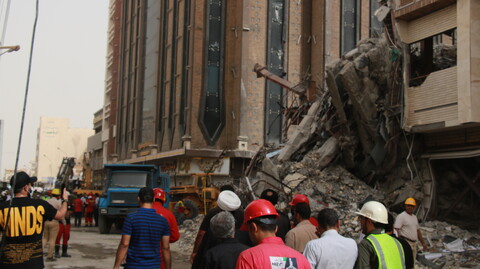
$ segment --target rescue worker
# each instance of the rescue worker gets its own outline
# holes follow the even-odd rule
[[[388,215],[387,210],[384,205],[376,201],[369,201],[363,205],[360,211],[355,213],[360,216],[360,222],[363,234],[365,234],[365,238],[358,244],[358,256],[355,264],[355,268],[405,268],[405,259],[403,249],[399,241],[384,232],[385,225],[388,224]]]
[[[74,222],[75,227],[80,227],[81,225],[82,214],[84,203],[82,199],[83,195],[82,194],[78,194],[77,198],[74,201],[74,208],[75,224]]]
[[[70,257],[72,256],[67,253],[68,249],[68,242],[70,237],[71,223],[70,218],[71,220],[71,215],[73,211],[73,207],[69,201],[67,201],[67,211],[64,219],[60,221],[59,222],[59,229],[55,243],[55,258],[66,257]],[[62,246],[62,253],[60,257],[60,254],[60,246]],[[61,240],[63,239],[62,245],[60,245]]]
[[[295,250],[285,245],[281,238],[275,236],[275,232],[277,228],[277,219],[279,215],[274,207],[269,201],[263,199],[259,199],[250,203],[246,208],[244,214],[244,222],[241,228],[243,230],[248,230],[251,239],[255,246],[246,250],[241,253],[237,261],[236,269],[257,268],[284,268],[311,269],[310,264],[302,254]]]
[[[317,228],[309,221],[311,214],[310,206],[306,203],[299,203],[295,205],[295,215],[293,216],[297,224],[297,225],[286,234],[285,240],[285,244],[290,247],[302,253],[303,253],[306,244],[311,240],[317,239],[318,237],[316,233]]]
[[[154,198],[153,209],[155,209],[156,213],[164,217],[167,221],[169,225],[170,231],[170,237],[169,242],[172,243],[176,242],[180,237],[180,236],[176,219],[172,212],[165,208],[164,205],[166,201],[166,194],[164,190],[160,188],[153,189],[154,193]],[[165,268],[165,264],[162,258],[161,268]],[[161,257],[164,257],[163,253]]]
[[[291,207],[291,213],[293,218],[295,215],[294,208],[295,210],[295,205],[297,205],[299,203],[305,203],[310,206],[310,202],[308,197],[306,195],[300,194],[296,194],[292,200],[289,204]],[[318,227],[319,226],[318,222],[314,217],[310,217],[309,220],[315,227]],[[293,223],[292,227],[296,226],[297,224],[295,221],[295,219],[293,219]]]
[[[55,261],[54,254],[55,243],[59,230],[59,221],[55,219],[53,220],[48,220],[45,222],[45,226],[43,242],[44,249],[48,243],[47,261]],[[56,188],[51,191],[52,197],[46,201],[49,203],[58,211],[62,205],[62,201],[60,199],[60,189]]]
[[[394,223],[395,219],[391,213],[389,213],[388,216],[388,224],[385,228],[385,233],[386,233],[395,238],[400,242],[403,248],[404,252],[405,260],[405,264],[407,269],[413,269],[414,267],[414,262],[412,249],[407,240],[404,239],[400,237],[397,237],[393,231],[394,231]]]
[[[95,199],[90,195],[89,195],[86,201],[85,216],[85,227],[93,227],[93,215],[95,207]]]
[[[415,264],[416,256],[418,251],[417,246],[417,242],[419,239],[422,244],[424,252],[428,249],[427,245],[423,238],[421,233],[420,228],[417,217],[413,213],[416,206],[416,202],[414,198],[410,197],[404,201],[405,207],[405,211],[398,215],[395,221],[394,227],[397,232],[398,236],[406,240],[410,245],[412,250],[414,262]]]

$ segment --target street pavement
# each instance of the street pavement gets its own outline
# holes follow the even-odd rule
[[[74,269],[80,268],[99,269],[113,268],[116,252],[121,236],[121,231],[116,230],[113,225],[111,234],[100,234],[97,227],[72,227],[68,252],[73,257],[69,258],[60,258],[53,262],[48,262],[44,257],[45,269],[61,269],[65,268]],[[175,243],[171,244],[172,256],[172,269],[185,269],[191,266],[188,261],[188,255],[178,248]]]

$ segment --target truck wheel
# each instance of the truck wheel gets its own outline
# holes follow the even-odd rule
[[[177,203],[174,208],[174,214],[176,218],[179,225],[183,224],[183,221],[187,219],[192,219],[198,216],[198,207],[194,201],[188,199],[184,199],[186,200],[183,200],[183,206],[179,206],[181,205],[181,203]]]
[[[99,230],[101,234],[109,234],[112,224],[111,220],[106,216],[104,215],[100,215],[99,218]]]

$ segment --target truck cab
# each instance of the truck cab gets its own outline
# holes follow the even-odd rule
[[[109,233],[113,222],[119,229],[123,224],[124,218],[130,213],[135,212],[138,208],[138,192],[143,187],[160,188],[164,189],[167,194],[170,190],[170,178],[168,174],[160,173],[159,167],[155,165],[118,164],[117,164],[105,164],[106,176],[106,182],[104,191],[99,201],[99,229],[101,234]],[[164,206],[168,207],[169,200],[167,196],[167,201]]]

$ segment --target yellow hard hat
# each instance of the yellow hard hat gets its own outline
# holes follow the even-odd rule
[[[52,195],[60,195],[60,189],[56,188],[52,190]]]
[[[409,205],[416,206],[416,202],[414,198],[410,197],[405,200],[405,205]]]

